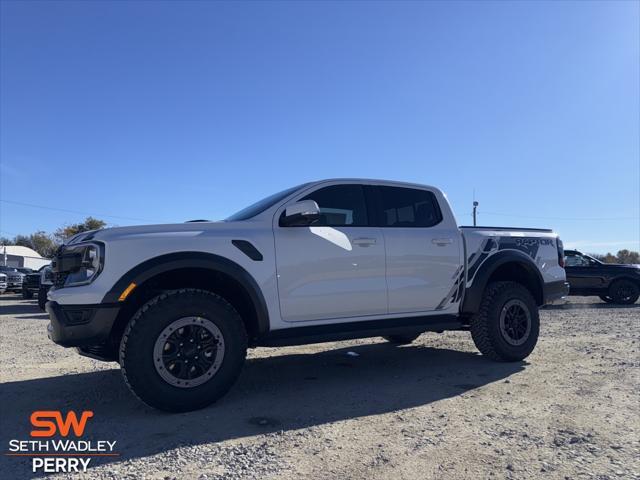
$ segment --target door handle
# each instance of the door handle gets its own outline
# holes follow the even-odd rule
[[[445,246],[453,243],[453,239],[449,238],[434,238],[436,239],[432,239],[432,243],[438,246]]]
[[[352,241],[353,244],[358,246],[367,247],[376,243],[376,239],[374,238],[370,238],[361,237],[357,238],[354,238]]]

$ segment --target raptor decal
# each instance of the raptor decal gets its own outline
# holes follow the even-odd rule
[[[452,277],[456,279],[452,287],[448,293],[438,305],[435,310],[440,310],[444,308],[448,303],[454,303],[458,301],[461,296],[462,288],[464,284],[464,267],[460,266],[456,271]]]
[[[530,256],[535,262],[540,246],[553,246],[553,240],[548,238],[502,236],[504,237],[490,238],[485,239],[478,250],[470,255],[468,259],[468,284],[472,281],[479,268],[486,259],[491,255],[494,250],[518,250]]]

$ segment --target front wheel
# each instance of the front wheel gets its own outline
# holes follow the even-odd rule
[[[485,290],[478,313],[473,316],[470,323],[470,328],[473,340],[480,352],[492,359],[499,361],[520,361],[530,355],[536,345],[539,333],[539,322],[538,307],[531,293],[520,283],[505,281],[490,283]]]
[[[612,284],[609,290],[609,295],[612,299],[613,303],[626,305],[635,303],[640,296],[640,289],[637,284],[629,280],[623,280],[625,279],[616,281]]]
[[[120,363],[125,381],[133,393],[146,404],[165,411],[178,412],[195,410],[209,405],[224,395],[236,381],[246,357],[247,335],[241,318],[234,308],[222,297],[207,291],[192,289],[183,289],[163,293],[146,303],[133,317],[125,330],[120,347]]]

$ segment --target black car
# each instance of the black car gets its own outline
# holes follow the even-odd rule
[[[565,250],[565,268],[567,280],[570,284],[570,295],[589,296],[593,295],[598,296],[607,303],[626,304],[634,304],[640,296],[640,265],[607,264],[575,250]]]
[[[26,299],[31,299],[35,293],[37,293],[40,287],[40,280],[41,274],[39,270],[38,272],[30,273],[26,275],[23,281],[22,288],[22,297]]]

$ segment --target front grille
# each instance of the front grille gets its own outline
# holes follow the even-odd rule
[[[11,282],[18,283],[22,283],[22,277],[17,275],[10,275],[12,276],[8,276],[8,281]]]
[[[23,281],[23,286],[30,288],[33,287],[38,287],[40,283],[40,274],[34,275],[36,274],[32,274],[26,276]]]

